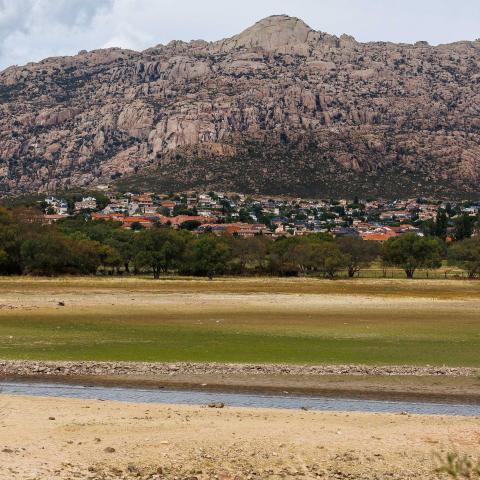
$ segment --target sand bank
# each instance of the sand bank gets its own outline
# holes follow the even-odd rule
[[[289,478],[362,479],[436,479],[437,454],[456,451],[474,456],[478,454],[480,442],[480,419],[452,417],[430,417],[405,415],[329,413],[300,411],[270,410],[131,404],[111,402],[0,396],[0,479],[66,479],[77,478],[104,479],[108,478],[179,479]]]

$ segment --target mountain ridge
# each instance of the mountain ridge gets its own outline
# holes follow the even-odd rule
[[[3,195],[77,187],[89,187],[114,181],[135,182],[143,176],[155,187],[176,189],[209,187],[257,192],[311,195],[339,192],[401,193],[478,194],[480,175],[480,42],[461,42],[437,46],[380,42],[361,43],[346,34],[338,37],[314,30],[298,18],[281,15],[265,18],[235,36],[215,42],[196,40],[188,43],[176,41],[139,52],[115,48],[80,53],[71,57],[55,57],[0,72],[0,191]]]

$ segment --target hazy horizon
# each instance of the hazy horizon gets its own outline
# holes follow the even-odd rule
[[[359,42],[384,41],[410,43],[425,40],[434,45],[464,40],[474,40],[480,37],[480,2],[473,0],[455,2],[448,0],[392,0],[387,3],[382,0],[306,0],[293,2],[285,0],[244,1],[240,4],[228,4],[219,0],[201,1],[185,0],[0,0],[0,70],[15,64],[20,65],[52,56],[77,54],[78,50],[117,47],[141,50],[161,43],[165,44],[172,40],[202,39],[212,41],[235,35],[264,17],[276,14],[284,14],[299,17],[314,29],[337,35],[345,33],[354,36]]]

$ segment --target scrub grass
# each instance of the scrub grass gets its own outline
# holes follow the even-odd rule
[[[232,362],[331,364],[362,364],[480,366],[480,283],[459,281],[356,280],[335,282],[303,279],[223,279],[213,281],[178,279],[155,281],[144,279],[113,279],[82,278],[78,279],[1,279],[0,288],[6,299],[0,302],[0,358],[8,359]],[[65,300],[65,308],[57,305],[59,299]]]

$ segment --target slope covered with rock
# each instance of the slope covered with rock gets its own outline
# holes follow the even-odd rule
[[[0,72],[0,192],[6,194],[87,186],[113,182],[166,189],[215,188],[250,192],[310,195],[331,195],[349,193],[384,194],[479,194],[480,171],[480,41],[458,43],[433,47],[422,41],[414,45],[385,43],[360,43],[345,35],[340,38],[313,30],[300,20],[283,15],[266,18],[237,36],[217,42],[173,42],[140,52],[117,49],[82,52],[72,57],[53,58]]]

